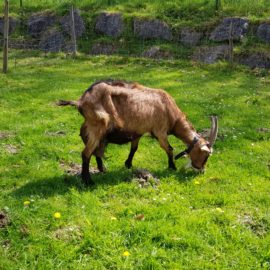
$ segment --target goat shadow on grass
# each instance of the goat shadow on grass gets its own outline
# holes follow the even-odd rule
[[[80,176],[71,176],[66,174],[49,178],[41,178],[37,180],[29,182],[24,185],[13,191],[12,191],[11,195],[18,198],[25,198],[38,195],[43,198],[51,197],[57,195],[63,195],[70,192],[70,188],[75,188],[81,192],[85,192],[93,190],[100,186],[103,187],[116,185],[131,180],[133,177],[133,173],[136,168],[133,168],[133,170],[129,170],[125,168],[119,168],[118,170],[108,171],[105,173],[98,173],[91,176],[96,185],[87,187],[83,184]],[[182,169],[175,171],[164,169],[165,170],[154,171],[156,170],[150,171],[156,177],[160,178],[162,184],[162,178],[169,177],[173,175],[178,177],[179,182],[184,182],[192,180],[196,175],[196,173],[186,171]]]
[[[164,178],[166,178],[172,176],[176,176],[177,180],[180,182],[186,182],[190,181],[198,175],[199,174],[194,171],[190,170],[186,170],[185,168],[180,168],[175,171],[176,170],[167,169],[155,171],[153,171],[154,176],[155,176],[161,179]],[[162,180],[161,181],[162,183]]]
[[[124,168],[120,168],[117,170],[109,171],[105,173],[101,173],[93,174],[92,178],[95,183],[95,186],[86,186],[84,185],[80,176],[74,176],[65,174],[49,178],[41,178],[34,181],[29,182],[13,191],[11,193],[12,196],[20,198],[25,198],[37,195],[41,197],[46,198],[51,197],[57,195],[63,195],[69,193],[71,188],[74,188],[82,192],[90,191],[95,189],[99,186],[107,186],[116,185],[126,180],[131,177],[132,171]]]

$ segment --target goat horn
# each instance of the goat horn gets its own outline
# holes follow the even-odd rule
[[[209,144],[211,148],[214,144],[216,140],[218,131],[218,120],[217,116],[211,116],[211,120],[212,124],[210,133]]]

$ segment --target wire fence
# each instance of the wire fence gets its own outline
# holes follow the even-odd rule
[[[177,52],[166,49],[166,45],[172,45],[172,40],[166,40],[167,36],[164,40],[158,38],[146,39],[136,36],[133,27],[129,21],[128,25],[122,21],[122,26],[117,26],[112,30],[118,32],[117,27],[123,28],[121,34],[114,36],[114,32],[109,34],[101,33],[96,28],[96,17],[90,21],[85,17],[81,16],[80,11],[71,5],[62,11],[62,16],[56,15],[52,12],[48,11],[26,15],[22,13],[15,19],[9,16],[9,34],[8,47],[9,51],[16,50],[20,50],[27,51],[26,58],[31,51],[37,51],[45,53],[62,53],[75,56],[78,51],[91,55],[110,55],[115,54],[127,56],[146,57],[158,59],[174,59],[186,53],[186,49],[180,46],[175,46],[172,48],[178,50]],[[1,36],[1,17],[0,19],[0,46],[4,48],[5,38]],[[115,23],[119,18],[113,18],[111,23]]]
[[[103,27],[104,21],[98,22],[98,17],[91,18],[89,21],[87,17],[81,16],[80,11],[72,6],[62,10],[62,16],[57,15],[52,11],[48,11],[30,14],[26,16],[22,14],[18,19],[11,19],[9,24],[11,34],[9,37],[8,46],[9,50],[18,50],[29,51],[24,57],[28,58],[32,51],[38,51],[44,53],[61,53],[76,56],[77,51],[91,55],[116,55],[142,57],[150,58],[159,60],[162,59],[170,60],[181,59],[191,59],[195,50],[193,45],[189,46],[182,45],[179,41],[180,33],[172,33],[171,29],[162,22],[157,20],[153,20],[149,35],[158,35],[150,38],[140,37],[140,33],[135,33],[136,29],[135,25],[136,17],[132,22],[127,22],[119,19],[117,15],[106,21],[106,25],[109,29],[102,33],[97,28],[98,23]],[[141,21],[137,19],[139,31],[144,31],[144,24],[140,25]],[[233,44],[231,39],[230,45],[230,60],[232,61]],[[3,47],[5,39],[0,37],[0,46]],[[123,22],[118,24],[114,25],[118,20]],[[197,37],[204,33],[196,33]],[[117,32],[122,28],[120,35]],[[229,30],[232,36],[233,29]],[[0,35],[1,33],[1,20],[0,22]]]

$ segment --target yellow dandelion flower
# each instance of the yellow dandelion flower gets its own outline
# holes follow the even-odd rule
[[[117,220],[117,218],[113,216],[112,215],[111,220]]]
[[[55,212],[54,214],[54,218],[59,219],[61,218],[61,213],[59,212]]]
[[[224,209],[223,211],[221,208],[216,208],[216,211],[220,213],[224,213]]]
[[[196,185],[200,185],[200,182],[197,180],[195,180],[194,183]]]
[[[24,206],[29,206],[30,205],[30,201],[27,200],[23,202]]]
[[[131,256],[129,255],[131,254],[127,251],[125,251],[125,253],[124,251],[122,255],[125,257]]]

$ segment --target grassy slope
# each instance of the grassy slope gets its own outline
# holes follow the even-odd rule
[[[94,11],[107,9],[114,11],[120,11],[125,14],[150,17],[160,17],[172,23],[175,19],[186,20],[192,23],[196,22],[200,24],[203,20],[209,20],[209,16],[214,16],[213,12],[215,9],[215,0],[180,0],[176,1],[148,0],[134,0],[130,1],[122,0],[71,0],[41,0],[37,1],[29,0],[23,0],[23,5],[25,10],[36,10],[53,9],[61,12],[72,4],[85,10]],[[269,18],[269,10],[270,12],[269,0],[259,0],[255,1],[251,0],[222,0],[221,3],[222,3],[220,12],[224,15],[235,16],[233,15],[250,17],[252,19],[256,19]],[[11,7],[11,10],[19,12],[19,1],[14,1],[10,3]]]
[[[177,36],[179,36],[179,29],[186,26],[196,28],[201,31],[208,32],[212,30],[223,17],[230,16],[240,16],[247,17],[251,22],[250,32],[243,42],[234,44],[236,52],[260,51],[269,52],[268,44],[258,40],[254,35],[254,25],[258,25],[260,22],[269,21],[270,5],[269,0],[222,0],[222,5],[219,11],[215,10],[214,0],[180,0],[176,1],[146,0],[135,0],[131,1],[119,0],[75,0],[71,1],[65,0],[41,0],[37,1],[29,0],[23,0],[23,10],[20,10],[19,1],[10,1],[10,12],[12,16],[20,17],[26,21],[32,12],[50,10],[59,15],[63,15],[70,11],[71,4],[80,9],[86,25],[86,32],[79,40],[78,45],[81,52],[88,53],[93,43],[100,42],[113,44],[117,49],[117,53],[123,55],[139,55],[152,46],[157,45],[173,54],[174,58],[187,59],[193,52],[194,48],[187,48],[179,44]],[[157,18],[162,20],[168,23],[174,34],[175,40],[170,42],[159,40],[148,40],[144,41],[134,37],[133,32],[132,20],[134,17]],[[113,38],[98,34],[94,31],[94,27],[96,16],[103,10],[115,12],[122,12],[126,26],[123,35],[119,38]],[[18,28],[16,32],[12,33],[12,38],[17,38],[23,36],[28,39],[26,26],[24,30]],[[206,37],[201,43],[206,44],[211,43]]]
[[[31,57],[26,59],[17,53],[17,68],[12,67],[7,77],[0,73],[0,131],[14,131],[14,136],[0,141],[1,154],[0,159],[0,209],[5,209],[11,221],[10,226],[0,229],[0,269],[86,269],[164,269],[258,269],[270,267],[269,232],[270,228],[269,133],[257,133],[259,127],[269,128],[270,102],[269,89],[269,77],[263,72],[255,74],[246,69],[232,68],[224,64],[209,66],[195,66],[186,62],[159,62],[117,57],[71,59]],[[123,165],[130,147],[109,145],[106,156],[107,174],[95,175],[96,189],[82,188],[79,178],[66,176],[60,166],[60,161],[80,163],[82,144],[78,135],[82,118],[73,108],[57,108],[52,104],[60,98],[75,99],[94,81],[106,77],[138,81],[149,86],[164,88],[173,96],[198,130],[209,126],[208,115],[217,114],[220,120],[220,135],[224,138],[217,141],[215,154],[210,158],[207,171],[203,176],[183,171],[184,160],[177,161],[178,172],[168,172],[166,156],[155,141],[147,137],[142,140],[134,161],[134,166],[147,168],[162,180],[158,188],[139,189],[136,184],[123,181],[132,174]],[[184,148],[183,144],[171,137],[171,142],[177,153]],[[8,144],[16,145],[20,152],[13,155],[5,151]],[[66,131],[66,136],[49,136],[48,131]],[[145,221],[134,220],[134,216],[141,213],[145,215]],[[61,220],[54,220],[53,215],[58,210],[62,215]],[[29,207],[22,206],[25,200],[32,201]],[[126,258],[121,255],[126,249],[131,255]],[[65,233],[65,228],[75,228],[73,232]]]

